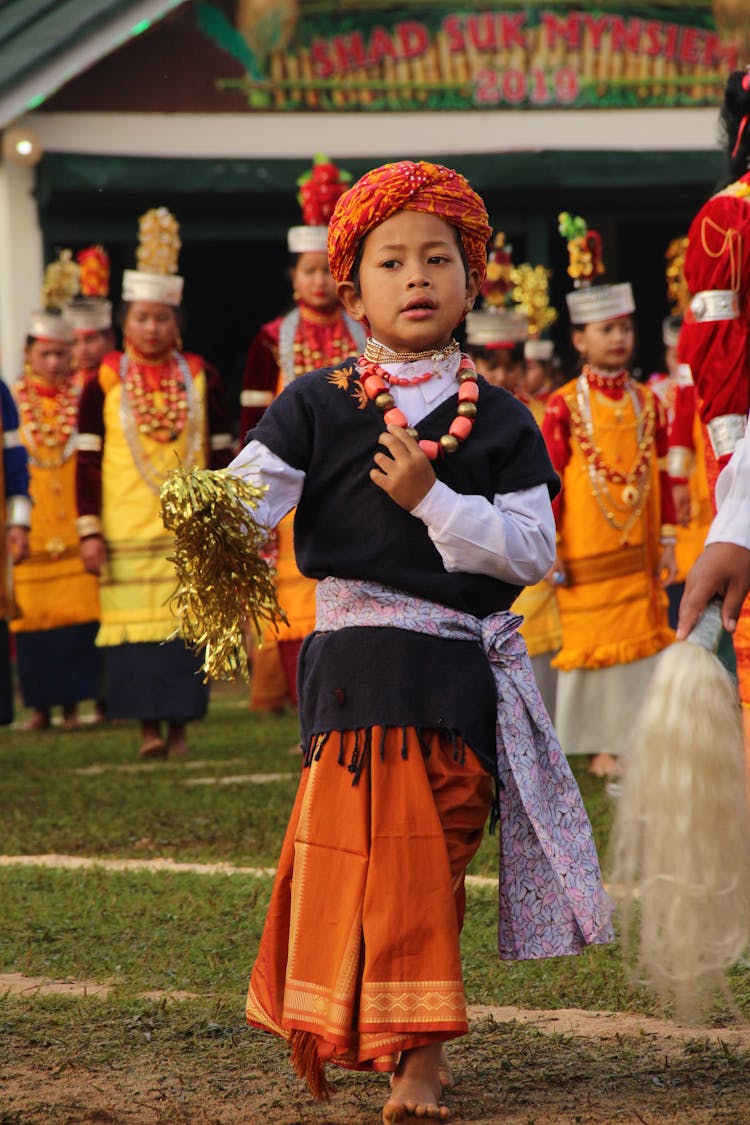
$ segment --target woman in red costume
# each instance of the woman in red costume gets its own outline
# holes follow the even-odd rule
[[[268,405],[284,387],[305,372],[325,366],[336,366],[348,357],[361,355],[367,338],[363,327],[346,314],[337,297],[336,285],[329,272],[327,249],[328,222],[337,199],[347,188],[351,177],[322,156],[316,157],[311,171],[298,180],[304,224],[290,228],[286,239],[291,257],[290,272],[295,304],[293,310],[263,325],[252,343],[246,360],[241,397],[240,439],[258,423]],[[315,583],[299,574],[294,557],[294,513],[289,513],[279,525],[272,548],[276,567],[279,598],[289,623],[267,631],[261,649],[255,654],[251,706],[258,711],[278,710],[288,702],[297,705],[297,661],[303,639],[315,626]]]
[[[707,431],[706,456],[712,495],[718,471],[729,461],[738,440],[743,436],[750,404],[750,87],[750,68],[733,72],[728,78],[721,114],[730,181],[704,204],[690,226],[685,262],[685,277],[692,297],[680,337],[680,360],[690,365],[696,389],[700,418]],[[746,606],[740,616],[734,640],[747,753],[750,742],[750,613]]]

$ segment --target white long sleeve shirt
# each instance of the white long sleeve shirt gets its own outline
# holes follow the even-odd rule
[[[743,437],[737,442],[732,457],[720,474],[716,486],[717,513],[711,525],[706,543],[728,542],[750,549],[750,428]]]

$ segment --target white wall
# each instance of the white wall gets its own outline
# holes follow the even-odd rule
[[[372,157],[375,163],[383,156],[417,157],[432,154],[557,150],[711,150],[717,148],[717,110],[710,109],[648,109],[630,110],[484,111],[415,113],[321,114],[162,114],[32,113],[15,124],[32,126],[46,151],[142,156],[236,158],[303,158],[322,151],[333,158]]]
[[[40,307],[43,272],[43,248],[36,203],[33,195],[34,171],[32,167],[4,162],[0,164],[0,372],[7,383],[13,382],[21,372],[23,360],[23,349],[28,313]]]

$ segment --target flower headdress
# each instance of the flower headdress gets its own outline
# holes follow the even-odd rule
[[[112,326],[112,305],[108,299],[110,278],[110,264],[108,255],[101,245],[92,245],[78,252],[76,258],[79,269],[80,297],[71,304],[69,311],[76,333],[83,335],[99,332],[108,331]]]
[[[297,198],[302,210],[303,224],[288,229],[287,242],[290,253],[319,252],[326,253],[328,225],[336,203],[340,197],[349,187],[352,179],[351,174],[341,169],[322,154],[317,154],[310,169],[297,179],[299,190]]]
[[[569,257],[568,273],[574,281],[574,291],[567,294],[566,299],[571,321],[575,326],[599,322],[631,314],[635,311],[635,304],[630,283],[610,284],[595,284],[597,278],[604,274],[603,249],[601,234],[589,227],[585,219],[563,211],[558,217],[559,232],[567,241]]]

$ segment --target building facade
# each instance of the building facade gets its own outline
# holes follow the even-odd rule
[[[727,72],[748,57],[743,0],[658,0],[551,2],[492,0],[471,7],[444,0],[411,4],[358,0],[216,0],[210,3],[103,0],[17,0],[0,14],[0,127],[4,128],[0,188],[0,342],[6,379],[19,369],[25,314],[38,303],[43,266],[59,249],[103,242],[112,258],[114,282],[133,261],[139,213],[152,206],[167,205],[181,221],[188,344],[218,365],[231,389],[239,383],[242,356],[259,325],[289,303],[284,232],[299,219],[295,180],[321,151],[357,176],[378,162],[401,158],[430,158],[463,171],[486,199],[494,227],[505,231],[517,260],[549,265],[553,300],[560,305],[567,285],[565,245],[556,230],[559,210],[581,214],[604,235],[608,276],[632,279],[638,300],[642,366],[658,366],[661,319],[665,313],[664,253],[723,174],[716,117]]]

